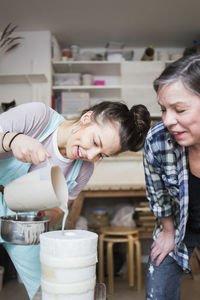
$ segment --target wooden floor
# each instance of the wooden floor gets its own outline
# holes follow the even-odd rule
[[[144,300],[145,296],[144,283],[143,288],[141,292],[137,292],[135,288],[129,288],[127,280],[120,277],[115,277],[115,291],[114,295],[107,294],[107,299],[110,300]],[[9,280],[3,287],[2,291],[0,291],[0,300],[29,300],[25,290],[24,286],[16,280]],[[190,275],[184,275],[181,286],[181,300],[200,300],[200,280],[193,280]]]
[[[108,300],[145,300],[145,291],[144,286],[141,292],[137,292],[135,288],[129,288],[127,282],[128,281],[123,280],[120,278],[115,278],[115,294],[111,296],[112,295],[107,296]],[[181,287],[181,300],[199,300],[200,298],[200,280],[193,280],[190,275],[188,275],[183,277]]]

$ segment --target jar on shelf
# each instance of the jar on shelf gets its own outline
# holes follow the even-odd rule
[[[153,46],[151,44],[150,46],[146,48],[143,55],[141,59],[143,61],[152,61],[154,58],[155,50]]]
[[[85,74],[83,74],[82,77],[82,84],[88,86],[93,85],[94,82],[93,75],[89,73]]]
[[[72,53],[71,49],[68,48],[64,48],[62,51],[62,53],[63,57],[70,58],[72,58]]]
[[[99,229],[101,227],[108,226],[109,224],[109,216],[107,210],[104,208],[97,208],[93,210],[92,221],[92,227],[95,229]]]
[[[79,56],[79,52],[80,50],[78,46],[76,45],[72,45],[70,48],[72,53],[72,57],[74,60],[78,60]]]

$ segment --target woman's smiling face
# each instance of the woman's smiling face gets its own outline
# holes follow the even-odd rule
[[[64,156],[70,159],[79,159],[94,162],[98,160],[103,157],[110,156],[121,150],[119,131],[119,125],[117,122],[111,123],[112,122],[97,123],[92,121],[91,118],[92,112],[88,112],[82,116],[79,122],[77,129],[75,127],[68,136],[65,142],[64,149],[65,147],[65,154]]]
[[[173,135],[178,143],[182,146],[190,146],[200,144],[200,97],[196,95],[186,88],[181,81],[177,81],[160,87],[158,93],[158,102],[161,108],[162,114],[162,119],[165,125],[168,129]]]

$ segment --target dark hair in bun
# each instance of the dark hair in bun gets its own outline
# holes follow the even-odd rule
[[[150,127],[150,113],[144,105],[134,105],[130,110],[125,103],[121,102],[108,101],[104,101],[97,104],[84,111],[82,114],[90,110],[94,111],[92,115],[94,121],[99,122],[105,122],[109,121],[110,122],[117,121],[120,125],[120,135],[121,149],[119,153],[126,151],[136,151],[140,150],[143,146],[147,133]]]

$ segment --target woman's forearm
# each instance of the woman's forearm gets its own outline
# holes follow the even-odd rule
[[[168,216],[170,217],[160,218],[162,225],[164,233],[165,232],[170,234],[174,234],[174,224],[172,216]]]
[[[0,153],[9,152],[11,150],[9,146],[10,142],[12,139],[17,133],[15,132],[8,132],[6,133],[0,133],[0,142],[1,140],[0,147]]]
[[[153,243],[151,249],[151,258],[153,262],[157,257],[156,264],[157,266],[161,263],[166,256],[172,251],[174,251],[174,227],[173,218],[171,217],[166,217],[164,218],[160,218],[162,225],[163,229]]]

